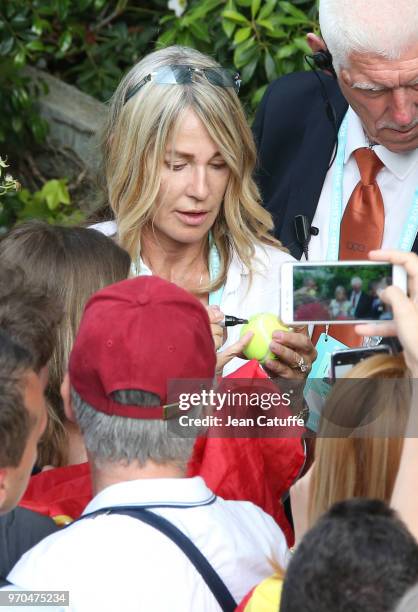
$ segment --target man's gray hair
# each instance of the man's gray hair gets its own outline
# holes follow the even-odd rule
[[[130,464],[136,462],[142,467],[149,461],[159,464],[174,464],[184,470],[192,452],[195,440],[193,437],[177,438],[168,434],[166,421],[137,419],[104,414],[96,410],[88,404],[77,394],[75,390],[71,389],[72,402],[76,420],[82,433],[86,447],[97,467],[109,463],[119,463]],[[129,391],[127,397],[125,392],[120,392],[116,399],[122,403],[133,403],[145,406],[159,405],[159,399],[154,395],[139,391]]]
[[[387,59],[398,59],[407,48],[418,41],[418,11],[417,0],[320,0],[319,17],[321,33],[333,58],[334,67],[338,75],[342,68],[349,68],[349,55],[353,52],[378,54]]]

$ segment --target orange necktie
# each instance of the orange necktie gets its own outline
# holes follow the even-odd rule
[[[339,260],[356,260],[367,259],[368,251],[380,248],[383,240],[384,222],[384,207],[382,195],[376,180],[377,175],[384,165],[372,149],[364,147],[356,150],[354,154],[360,173],[360,180],[356,186],[347,204],[342,220],[340,230],[340,237]],[[340,325],[334,325],[329,327],[329,334],[350,347],[357,347],[362,345],[362,337],[357,335],[354,331],[354,326]],[[315,326],[312,340],[315,344],[321,332],[326,331],[323,326]]]

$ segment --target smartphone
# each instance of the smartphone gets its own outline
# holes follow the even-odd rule
[[[332,381],[334,381],[345,376],[356,364],[366,359],[376,355],[385,354],[392,354],[392,350],[388,345],[383,344],[372,347],[364,347],[353,349],[346,349],[335,351],[331,357],[331,375]]]
[[[391,285],[398,286],[405,294],[407,289],[407,274],[403,267],[389,263],[362,261],[341,261],[337,262],[298,263],[286,262],[281,266],[281,320],[287,324],[329,324],[344,324],[387,320],[393,318],[391,309],[380,300],[378,294],[379,290]]]

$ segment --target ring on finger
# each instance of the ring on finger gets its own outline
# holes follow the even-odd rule
[[[309,367],[305,362],[305,361],[302,355],[298,360],[296,364],[295,369],[299,369],[302,373],[306,373],[308,371]]]

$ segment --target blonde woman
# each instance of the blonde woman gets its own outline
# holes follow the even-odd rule
[[[228,328],[227,339],[220,324],[225,314],[246,318],[260,312],[279,313],[281,263],[291,258],[271,234],[273,223],[270,214],[261,206],[259,193],[252,177],[256,159],[255,145],[238,97],[239,77],[224,69],[211,58],[191,49],[175,46],[152,53],[139,62],[123,79],[111,100],[103,143],[105,174],[109,201],[115,220],[93,226],[109,235],[117,235],[118,242],[133,258],[133,274],[156,274],[192,292],[207,306],[217,349],[224,343],[224,350],[218,353],[218,368],[226,373],[241,365],[238,356],[251,338],[251,333],[239,340],[239,327]],[[313,345],[305,334],[277,332],[270,347],[279,359],[267,362],[266,367],[273,376],[306,377],[316,353]]]
[[[379,355],[368,359],[355,366],[345,378],[338,381],[325,406],[321,418],[315,450],[315,461],[308,473],[291,488],[292,509],[295,525],[295,538],[298,542],[303,535],[334,503],[355,497],[372,498],[390,502],[397,473],[399,468],[404,436],[409,414],[412,390],[409,374],[402,356]]]

